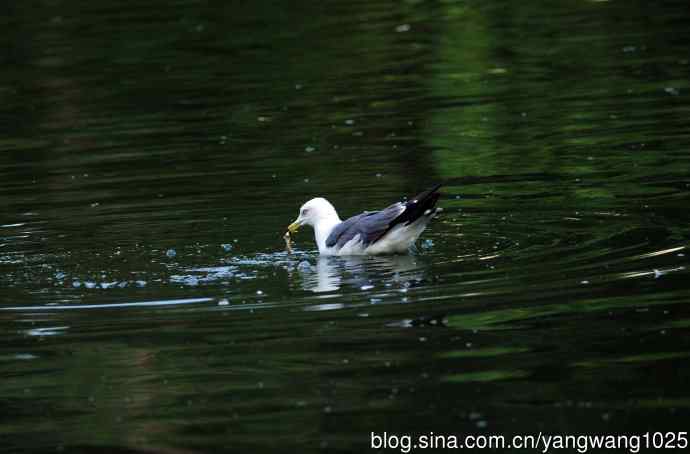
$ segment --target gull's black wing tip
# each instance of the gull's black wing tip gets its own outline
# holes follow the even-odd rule
[[[426,200],[433,196],[434,201],[432,205],[433,205],[441,194],[437,192],[443,185],[443,183],[438,183],[430,188],[420,193],[414,197],[408,200],[416,202],[421,202]],[[408,205],[411,202],[407,201]]]
[[[429,192],[436,192],[445,184],[441,183],[436,183],[430,190],[429,188]]]
[[[395,225],[402,224],[408,225],[412,223],[423,216],[428,215],[432,216],[435,212],[435,206],[441,194],[437,190],[443,185],[440,182],[431,188],[404,202],[405,210],[392,221],[384,233],[384,234],[391,230]]]

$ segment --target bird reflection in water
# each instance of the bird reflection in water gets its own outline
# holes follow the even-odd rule
[[[298,270],[301,281],[301,288],[317,293],[333,292],[339,290],[342,286],[359,288],[363,290],[383,286],[408,286],[423,279],[425,272],[425,266],[417,257],[408,255],[399,255],[395,256],[318,256],[315,266],[300,266]]]

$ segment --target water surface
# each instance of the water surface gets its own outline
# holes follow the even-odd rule
[[[0,361],[0,434],[5,452],[184,451],[347,452],[368,447],[370,433],[623,433],[682,430],[689,414],[690,294],[688,253],[690,190],[690,16],[685,2],[493,2],[452,2],[224,3],[180,0],[125,7],[115,2],[12,2],[3,6],[0,99]],[[285,253],[282,233],[307,198],[326,195],[343,217],[384,206],[442,181],[444,216],[427,230],[412,257],[319,258],[309,233],[297,235],[294,254]]]

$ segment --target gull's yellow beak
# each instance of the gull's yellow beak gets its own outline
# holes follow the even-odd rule
[[[289,232],[294,234],[295,233],[298,231],[301,225],[298,221],[296,221],[294,222],[288,226],[288,230]]]

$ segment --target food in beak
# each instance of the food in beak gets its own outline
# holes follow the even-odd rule
[[[285,241],[286,245],[286,250],[288,253],[292,253],[293,252],[291,244],[291,240],[290,231],[288,230],[284,235],[283,237]]]

